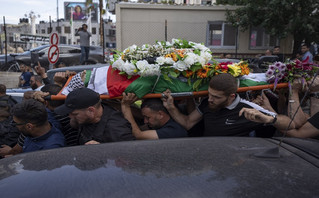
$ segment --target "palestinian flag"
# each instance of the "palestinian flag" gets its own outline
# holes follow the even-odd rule
[[[170,89],[173,93],[188,92],[193,92],[192,85],[189,85],[186,80],[183,81],[179,79],[175,78],[171,78],[171,81],[168,81],[163,78],[163,76],[152,76],[146,77],[134,76],[129,79],[124,75],[120,75],[118,70],[113,69],[112,66],[107,66],[103,67],[95,68],[92,70],[87,70],[84,79],[84,83],[81,79],[83,74],[79,73],[73,77],[71,81],[66,85],[62,92],[63,95],[66,95],[73,90],[84,86],[96,91],[97,93],[102,94],[108,95],[111,97],[121,96],[124,91],[127,93],[134,93],[140,98],[149,93],[161,93],[168,89]],[[208,89],[208,83],[202,85],[199,89],[199,91],[206,90]]]

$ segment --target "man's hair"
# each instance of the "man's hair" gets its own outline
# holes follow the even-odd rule
[[[86,29],[88,26],[86,24],[82,24],[82,29],[85,25]]]
[[[40,126],[46,123],[48,118],[47,112],[44,105],[40,102],[36,100],[32,99],[28,99],[30,100],[24,100],[20,103],[16,104],[12,109],[11,112],[13,116],[17,117],[17,118],[26,122],[35,124],[39,126]]]
[[[306,43],[304,43],[303,45],[302,43],[302,48],[304,46],[308,48],[310,48],[310,45]]]
[[[42,77],[38,75],[33,75],[33,76],[35,80],[36,81],[43,83],[42,82]]]
[[[209,83],[209,87],[214,90],[221,91],[225,92],[224,93],[224,95],[228,96],[229,95],[237,92],[238,87],[238,83],[237,79],[230,74],[226,73],[224,73],[212,77]]]
[[[142,104],[141,106],[141,110],[142,109],[146,107],[149,108],[154,111],[159,112],[157,111],[162,111],[167,114],[169,115],[169,114],[166,108],[164,107],[162,102],[161,99],[157,98],[153,98],[149,99],[145,99]]]
[[[50,95],[57,95],[60,91],[62,89],[59,85],[53,84],[48,84],[44,86],[41,89],[42,92],[49,92]],[[57,107],[63,104],[64,104],[64,100],[52,100],[48,101],[48,102],[51,107]]]
[[[6,86],[4,84],[0,84],[0,94],[6,94]]]
[[[275,48],[273,49],[277,48],[280,48],[280,46],[278,45],[273,47]]]

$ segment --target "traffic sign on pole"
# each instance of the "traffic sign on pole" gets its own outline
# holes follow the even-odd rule
[[[50,63],[54,64],[58,61],[59,57],[59,49],[57,45],[51,45],[48,51],[48,59]]]
[[[59,38],[58,33],[54,32],[52,34],[51,32],[50,39],[50,45],[58,45],[59,43]]]

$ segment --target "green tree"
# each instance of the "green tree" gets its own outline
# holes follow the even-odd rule
[[[298,50],[302,42],[309,43],[313,42],[319,43],[319,0],[237,0],[220,0],[216,2],[220,4],[243,5],[232,12],[227,10],[227,21],[231,22],[234,26],[238,26],[242,31],[249,30],[250,27],[255,26],[255,27],[260,26],[264,28],[267,33],[280,39],[287,37],[289,34],[293,35],[294,41],[293,53],[295,54]]]

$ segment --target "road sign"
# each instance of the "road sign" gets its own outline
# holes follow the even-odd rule
[[[50,45],[58,45],[59,43],[59,37],[57,33],[55,32],[51,34],[50,37]]]
[[[57,45],[51,45],[48,51],[48,59],[51,64],[55,64],[58,61],[59,57],[59,49]]]

